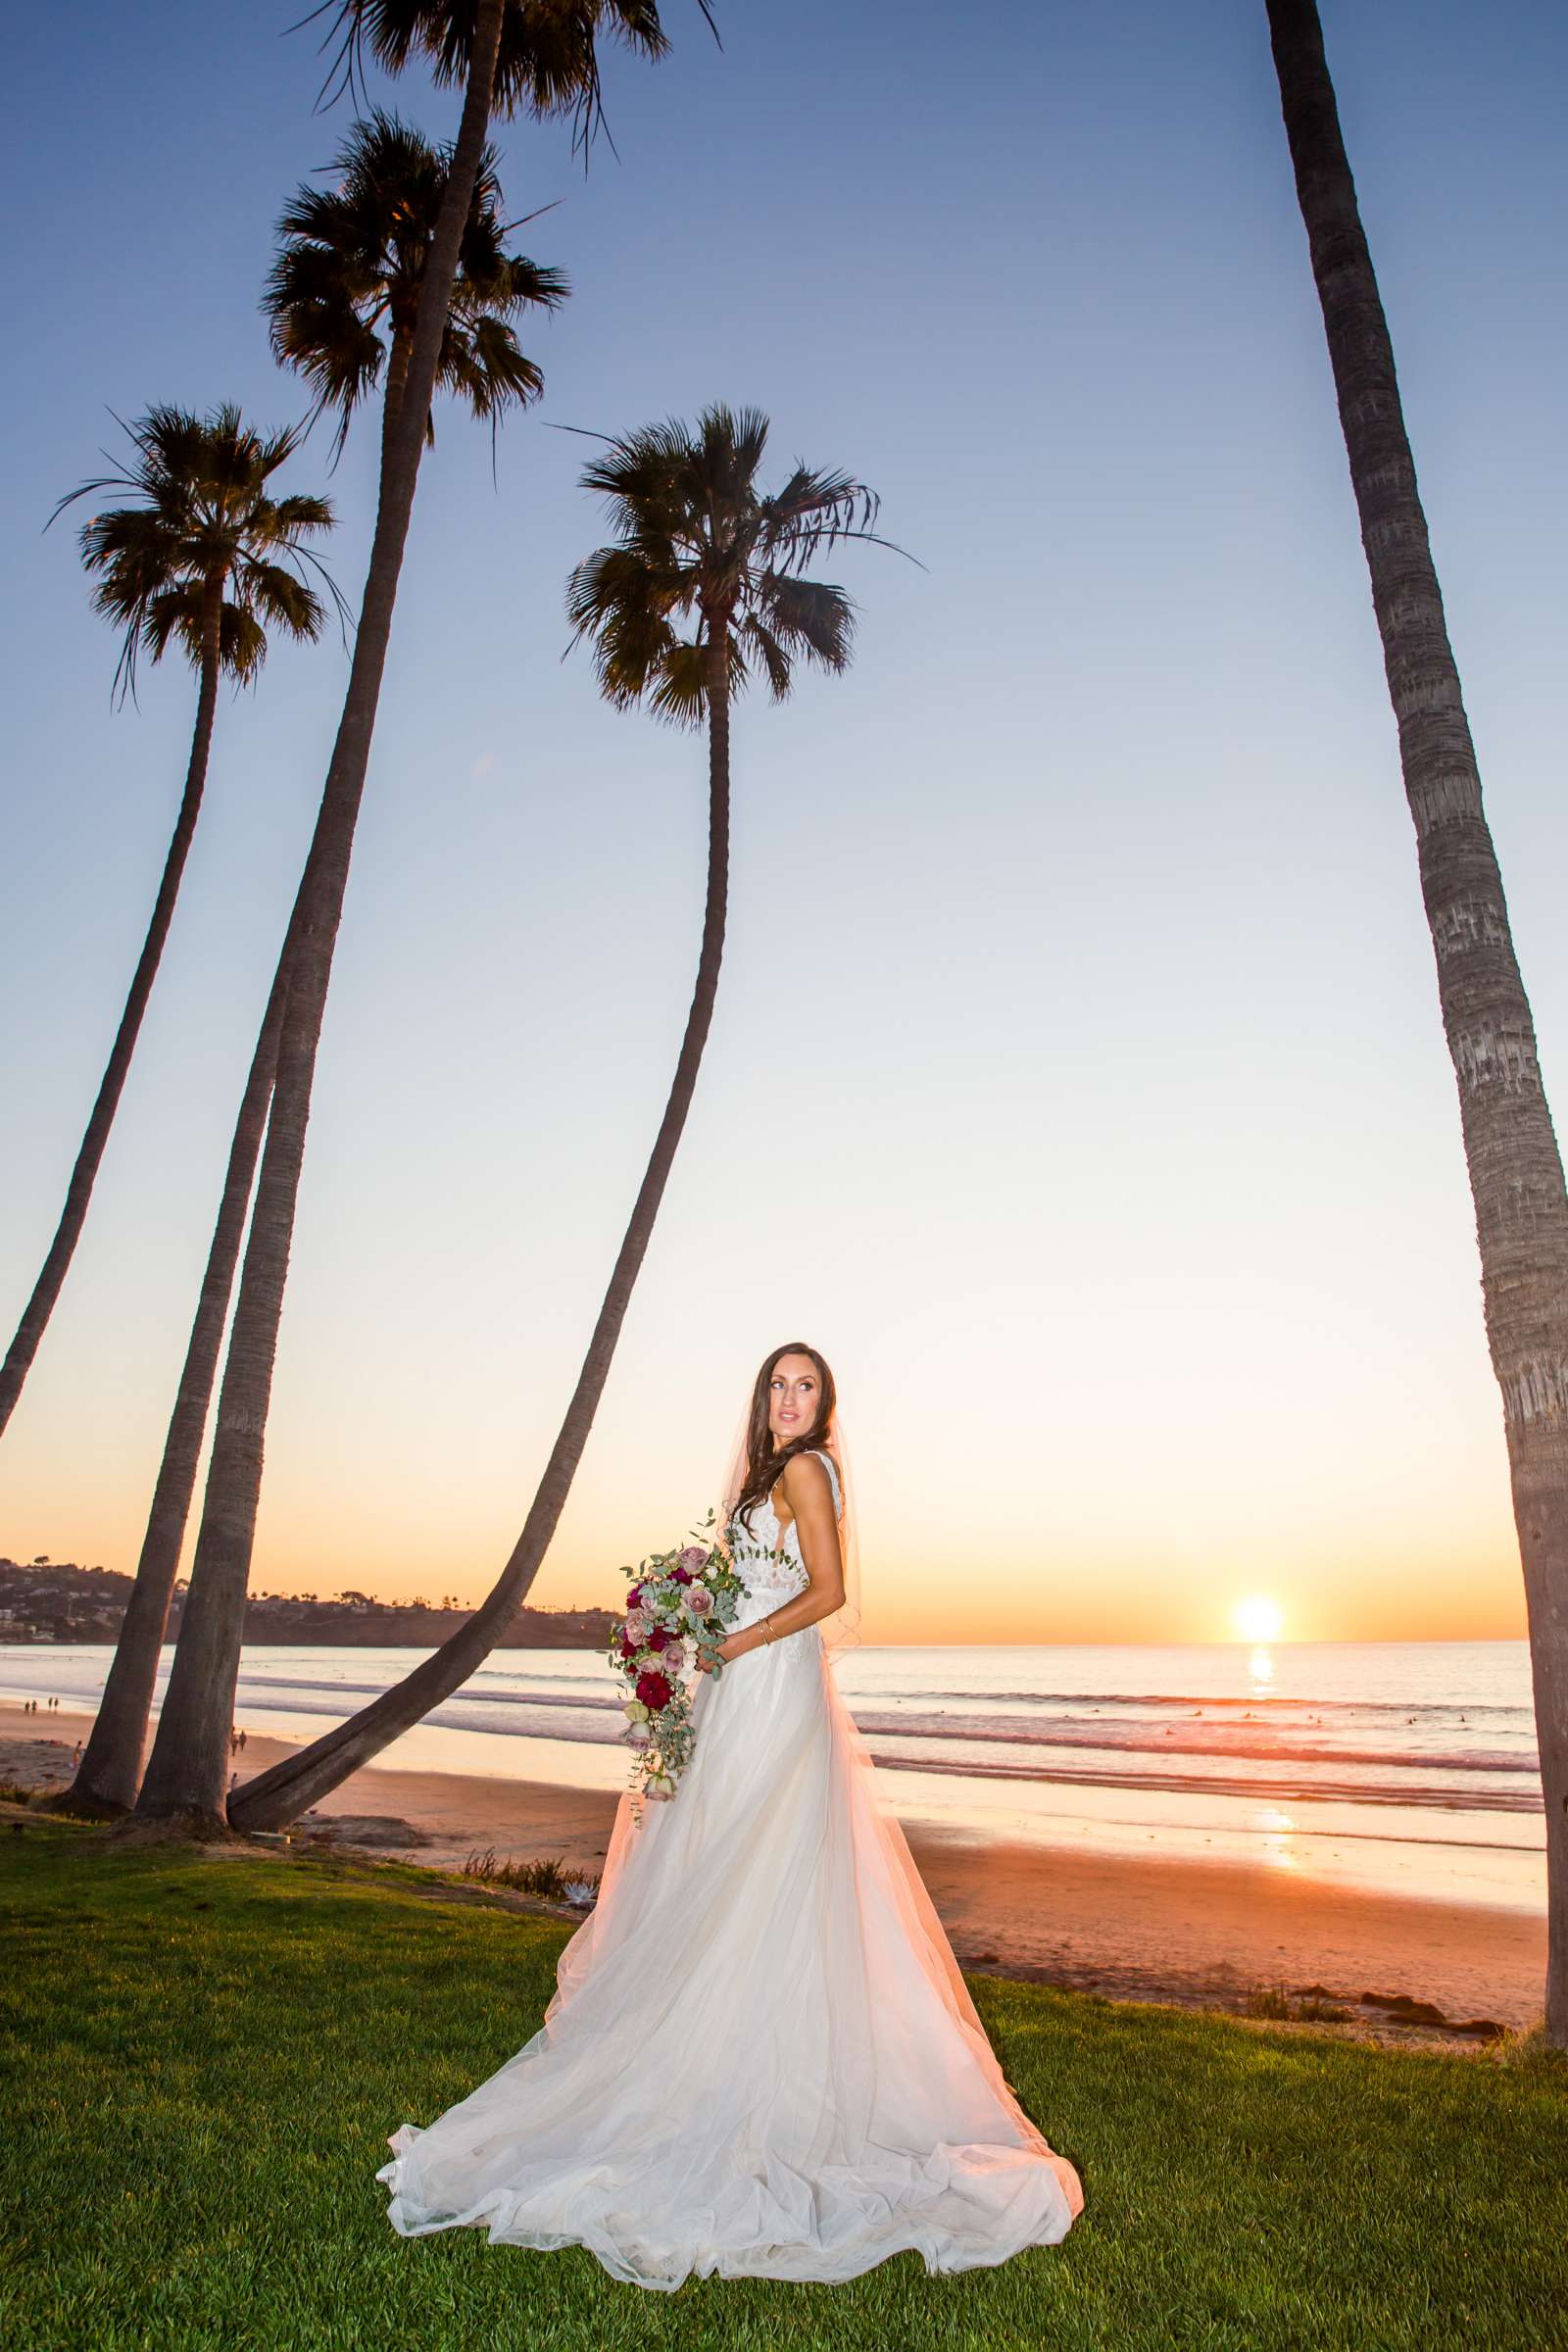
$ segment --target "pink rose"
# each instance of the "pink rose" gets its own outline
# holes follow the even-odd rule
[[[639,1676],[636,1687],[636,1696],[654,1712],[661,1712],[669,1704],[672,1694],[672,1686],[664,1674],[656,1670],[649,1670]]]
[[[703,1586],[694,1584],[685,1594],[685,1606],[690,1615],[697,1619],[705,1619],[712,1611],[713,1601],[711,1593]]]
[[[682,1563],[695,1572],[706,1566],[708,1555],[703,1547],[696,1545],[690,1545],[683,1550],[681,1555]]]

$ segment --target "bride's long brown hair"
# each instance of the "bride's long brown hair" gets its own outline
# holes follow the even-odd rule
[[[800,1453],[822,1448],[836,1408],[836,1387],[830,1368],[818,1350],[799,1341],[774,1349],[763,1362],[755,1383],[747,1429],[746,1471],[732,1513],[750,1527],[750,1514],[771,1492],[788,1462]],[[770,1424],[770,1385],[776,1366],[785,1356],[806,1355],[815,1367],[819,1384],[819,1405],[808,1433],[776,1451]]]

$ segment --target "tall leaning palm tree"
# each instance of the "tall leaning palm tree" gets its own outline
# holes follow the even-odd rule
[[[298,430],[260,433],[230,405],[201,416],[170,405],[156,405],[127,428],[132,453],[126,465],[84,483],[56,506],[55,516],[79,498],[126,490],[131,500],[93,514],[78,534],[82,561],[95,579],[92,606],[122,632],[114,687],[133,695],[139,655],[158,662],[172,647],[188,659],[199,680],[196,717],[180,806],[138,962],[70,1180],[56,1232],[0,1371],[0,1431],[9,1421],[65,1282],[81,1231],[169,933],[204,796],[220,678],[252,684],[265,661],[270,627],[306,641],[318,635],[326,609],[306,576],[308,567],[326,577],[309,543],[331,526],[331,509],[320,497],[276,494],[272,478],[298,446]]]
[[[1454,1071],[1476,1218],[1488,1342],[1497,1379],[1524,1573],[1545,1812],[1548,1882],[1547,2040],[1568,2048],[1568,1192],[1541,1073],[1531,1008],[1522,981],[1401,408],[1392,346],[1347,157],[1315,0],[1267,0],[1285,123],[1325,327],[1416,838],[1421,885],[1436,959],[1440,1007]]]
[[[313,416],[333,412],[339,451],[361,407],[380,388],[383,471],[394,444],[424,279],[453,158],[384,113],[354,125],[325,186],[302,185],[278,221],[280,248],[263,298],[275,354],[305,376],[318,396]],[[71,1811],[113,1815],[134,1803],[173,1584],[185,1537],[222,1336],[270,1099],[286,990],[280,964],[242,1100],[211,1249],[149,1513],[132,1593],[100,1707],[74,1782],[60,1803]],[[507,410],[538,398],[542,372],[519,349],[510,319],[527,308],[555,309],[567,295],[564,277],[508,252],[493,152],[486,148],[477,173],[452,289],[436,382],[493,429]],[[425,445],[434,440],[433,417],[426,416]]]
[[[643,704],[673,724],[708,727],[709,839],[706,907],[695,988],[668,1098],[574,1390],[516,1544],[481,1607],[410,1676],[335,1730],[236,1791],[227,1810],[236,1827],[265,1830],[291,1820],[463,1685],[494,1647],[527,1593],[552,1538],[592,1426],[692,1101],[715,1000],[725,927],[730,802],[731,699],[756,674],[781,702],[802,660],[838,673],[850,660],[854,611],[841,588],[802,576],[811,559],[841,538],[871,538],[876,501],[851,477],[796,466],[778,491],[766,496],[757,486],[769,427],[761,415],[713,407],[695,430],[670,422],[612,441],[582,478],[610,501],[615,535],[571,574],[566,602],[577,638],[592,643],[601,690],[617,708]]]
[[[383,464],[392,451],[413,351],[421,288],[454,154],[379,109],[355,125],[334,163],[332,185],[302,185],[280,218],[280,248],[264,295],[275,356],[306,378],[317,394],[317,414],[330,410],[337,417],[335,447],[341,450],[358,406],[381,386]],[[459,395],[475,416],[495,424],[509,405],[524,405],[542,392],[542,373],[517,346],[511,319],[526,308],[556,309],[567,296],[564,275],[507,251],[497,155],[489,145],[482,152],[459,254],[437,367],[436,388]],[[433,414],[427,412],[425,442],[435,442]]]
[[[68,1814],[112,1818],[127,1812],[134,1803],[174,1586],[185,1537],[217,1368],[270,1099],[286,985],[286,969],[275,974],[231,1141],[218,1214],[126,1608],[93,1725],[72,1785],[46,1803]]]
[[[492,115],[573,116],[586,137],[599,107],[598,39],[607,34],[653,58],[667,46],[653,0],[344,0],[335,12],[351,62],[364,46],[394,74],[422,54],[440,81],[464,86],[464,107],[425,265],[398,416],[381,470],[377,516],[346,698],[308,858],[278,962],[286,981],[266,1142],[220,1396],[204,1507],[180,1636],[138,1806],[147,1815],[182,1822],[198,1835],[223,1826],[226,1752],[263,1466],[264,1445],[318,1050],[417,477],[448,327],[451,297]]]

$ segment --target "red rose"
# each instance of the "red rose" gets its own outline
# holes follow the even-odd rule
[[[691,1572],[683,1566],[674,1569],[671,1573],[672,1581],[684,1585],[690,1584],[692,1580]]]
[[[655,1712],[661,1712],[669,1704],[672,1694],[671,1683],[663,1673],[653,1669],[642,1674],[637,1681],[636,1695],[641,1702]]]
[[[668,1645],[671,1637],[665,1629],[655,1627],[648,1636],[645,1646],[657,1654]]]
[[[628,1613],[640,1605],[642,1597],[641,1586],[635,1586],[629,1590],[627,1596]]]
[[[619,1647],[623,1659],[630,1658],[636,1655],[638,1646],[623,1630],[620,1639]]]

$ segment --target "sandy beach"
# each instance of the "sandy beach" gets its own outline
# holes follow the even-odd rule
[[[1545,1955],[1545,1920],[1521,1910],[1346,1889],[1274,1866],[1098,1854],[976,1836],[907,1818],[909,1842],[962,1965],[1119,1997],[1238,2008],[1255,1987],[1319,1988],[1349,2009],[1358,2028],[1402,2034],[1424,2023],[1408,2004],[1429,2008],[1428,2032],[1481,2020],[1523,2030],[1541,2015]],[[617,1802],[612,1794],[529,1781],[370,1767],[351,1778],[300,1829],[338,1823],[343,1844],[456,1870],[477,1849],[519,1860],[558,1857],[591,1875],[600,1869]],[[23,1711],[0,1706],[0,1776],[37,1787],[66,1781],[74,1742],[90,1729],[86,1715]],[[246,1777],[290,1751],[289,1744],[251,1734],[242,1758]]]

